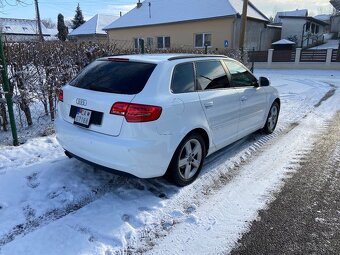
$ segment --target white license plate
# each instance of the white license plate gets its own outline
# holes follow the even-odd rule
[[[78,108],[77,110],[77,114],[76,114],[74,122],[75,124],[87,127],[89,127],[90,123],[90,122],[92,111],[83,109],[82,108]]]

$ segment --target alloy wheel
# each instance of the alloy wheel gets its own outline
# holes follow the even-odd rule
[[[180,175],[183,179],[188,180],[194,176],[197,172],[200,166],[202,161],[203,149],[200,143],[197,139],[190,139],[190,140],[186,142],[181,151],[179,155],[178,166],[179,171]]]

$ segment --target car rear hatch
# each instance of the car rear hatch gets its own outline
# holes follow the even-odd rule
[[[59,107],[61,116],[65,121],[89,130],[113,136],[119,136],[123,121],[125,117],[109,113],[114,103],[121,102],[130,103],[136,95],[141,92],[144,88],[156,65],[151,63],[133,62],[126,59],[112,58],[111,59],[97,60],[85,68],[75,79],[71,81],[69,85],[65,86],[62,91],[63,97]]]

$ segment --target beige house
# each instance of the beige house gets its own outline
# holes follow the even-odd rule
[[[89,20],[77,28],[72,31],[68,36],[69,39],[72,40],[79,42],[83,42],[102,43],[107,42],[108,38],[107,34],[103,29],[103,28],[119,18],[111,15],[97,14]]]
[[[107,31],[110,43],[123,42],[130,47],[139,48],[139,44],[140,38],[144,39],[147,48],[165,49],[170,48],[204,48],[206,44],[209,48],[222,50],[226,48],[233,49],[238,48],[240,33],[241,19],[243,0],[238,0],[149,0],[141,3],[139,2],[135,8],[103,29]],[[270,48],[271,43],[276,39],[280,39],[280,35],[276,38],[272,38],[277,35],[276,30],[272,32],[272,28],[267,26],[269,19],[250,2],[248,9],[248,23],[246,37],[246,48],[250,49],[254,48],[258,49],[261,43],[263,49]]]

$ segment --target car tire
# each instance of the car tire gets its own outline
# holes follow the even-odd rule
[[[203,165],[204,159],[206,155],[206,148],[205,143],[203,139],[200,135],[196,134],[191,134],[185,137],[176,150],[171,161],[167,171],[166,176],[171,182],[178,186],[182,187],[190,184],[196,179],[200,172]]]
[[[279,106],[278,102],[274,102],[271,107],[268,114],[264,128],[262,129],[264,133],[269,134],[273,133],[276,127],[278,120],[280,110],[280,106]]]

